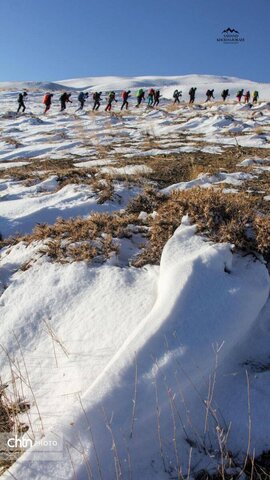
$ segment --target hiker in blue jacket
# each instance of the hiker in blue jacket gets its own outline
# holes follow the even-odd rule
[[[78,96],[78,100],[80,104],[79,108],[75,111],[83,110],[85,102],[88,97],[89,94],[88,93],[80,92]]]

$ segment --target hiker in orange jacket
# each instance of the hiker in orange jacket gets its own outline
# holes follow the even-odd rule
[[[43,98],[43,103],[45,106],[44,114],[46,114],[49,110],[51,106],[53,94],[51,93],[46,93]]]

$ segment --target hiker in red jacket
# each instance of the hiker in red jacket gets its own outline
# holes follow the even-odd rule
[[[122,111],[125,106],[127,111],[128,108],[128,104],[129,105],[128,99],[130,95],[131,91],[129,90],[128,91],[124,91],[123,90],[122,95],[123,102],[121,108]]]
[[[46,93],[43,98],[43,103],[45,106],[44,114],[46,114],[49,110],[51,106],[53,94],[51,93]]]
[[[243,95],[244,89],[240,90],[237,92],[237,93],[236,97],[239,103],[241,102],[241,99]]]
[[[250,97],[250,91],[246,91],[244,95],[244,101],[245,105],[247,103],[249,103]]]
[[[155,91],[152,87],[148,92],[147,100],[148,102],[148,107],[152,107],[153,106]]]

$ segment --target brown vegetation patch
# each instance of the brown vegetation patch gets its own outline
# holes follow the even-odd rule
[[[61,159],[57,160],[51,159],[40,160],[40,159],[36,160],[26,159],[29,163],[23,166],[15,167],[8,168],[4,170],[0,170],[0,178],[11,178],[15,180],[21,181],[35,178],[41,180],[48,177],[48,175],[59,174],[71,168],[74,168],[73,160]],[[20,162],[24,159],[19,159]]]
[[[203,173],[216,174],[221,171],[231,173],[241,170],[249,172],[253,170],[249,167],[241,167],[237,164],[249,157],[260,158],[264,158],[270,154],[270,150],[254,148],[235,147],[225,148],[223,153],[218,155],[202,152],[183,152],[175,154],[166,154],[143,156],[135,156],[131,158],[122,158],[118,153],[114,158],[113,168],[119,168],[134,164],[139,165],[145,165],[153,170],[150,172],[146,171],[138,174],[136,180],[143,179],[154,183],[158,188],[164,188],[175,183],[193,180]],[[126,176],[120,174],[116,176],[120,180],[126,179]]]
[[[136,197],[131,200],[126,208],[126,212],[130,214],[136,214],[134,213],[140,214],[142,211],[147,213],[151,213],[157,209],[167,198],[165,195],[159,192],[152,187],[148,186],[150,187],[146,187],[144,191]]]
[[[97,213],[88,218],[75,218],[67,220],[58,219],[54,225],[40,224],[34,229],[32,234],[22,237],[17,237],[16,242],[23,241],[28,244],[34,241],[43,241],[45,242],[41,252],[48,255],[55,261],[62,263],[68,263],[74,261],[85,261],[90,262],[94,260],[101,263],[107,259],[114,253],[118,251],[118,247],[116,239],[124,237],[130,238],[133,233],[135,223],[136,225],[136,234],[139,231],[145,232],[145,228],[135,215],[117,214],[97,214]]]
[[[255,195],[270,195],[270,172],[266,171],[262,172],[264,173],[259,174],[252,169],[249,171],[254,174],[253,178],[242,183],[241,187],[240,185],[240,190],[248,190]]]
[[[220,190],[211,188],[207,189],[196,188],[184,191],[175,191],[159,208],[155,217],[149,220],[150,224],[149,244],[134,262],[135,266],[141,266],[147,263],[153,264],[158,263],[165,244],[172,235],[181,222],[183,215],[188,214],[191,220],[196,224],[199,231],[215,242],[228,242],[234,244],[236,248],[250,252],[257,252],[263,254],[268,262],[270,258],[270,215],[257,214],[253,198],[243,194],[225,194]]]

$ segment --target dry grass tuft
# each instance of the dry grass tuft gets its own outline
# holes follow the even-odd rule
[[[147,186],[144,191],[136,197],[131,200],[128,205],[126,209],[127,213],[133,214],[142,212],[150,213],[156,210],[167,198],[165,195],[159,192],[152,187]]]
[[[193,222],[197,225],[198,231],[202,233],[215,242],[228,242],[234,244],[236,248],[251,252],[257,252],[263,254],[266,260],[270,261],[270,215],[259,216],[255,208],[255,202],[252,197],[242,194],[224,194],[222,190],[197,188],[192,190],[174,192],[160,207],[157,211],[158,215],[150,220],[150,241],[146,248],[135,260],[134,265],[141,266],[147,263],[153,264],[158,263],[165,244],[180,224],[183,215],[188,214]]]
[[[135,215],[117,214],[111,215],[97,213],[88,218],[77,218],[66,220],[58,219],[54,225],[41,224],[36,227],[31,235],[17,238],[17,242],[22,240],[28,244],[34,241],[44,241],[44,246],[41,250],[42,253],[48,255],[55,261],[62,263],[69,263],[75,261],[82,261],[102,263],[112,255],[118,251],[117,239],[124,237],[131,238],[133,231],[134,223],[141,225],[142,232],[145,228]]]
[[[69,168],[67,169],[63,169],[59,172],[57,173],[58,177],[57,180],[59,185],[59,189],[69,184],[86,184],[91,185],[95,174],[97,173],[97,169],[93,168],[89,169],[83,169]]]
[[[113,180],[108,174],[105,178],[101,179],[95,179],[92,183],[91,185],[94,192],[98,195],[98,199],[97,202],[98,204],[102,204],[109,200],[112,200],[114,195],[114,189]]]
[[[21,413],[29,410],[30,406],[28,403],[18,397],[13,402],[6,390],[8,386],[1,384],[0,389],[0,432],[1,436],[0,447],[0,476],[6,470],[20,457],[23,452],[23,448],[12,448],[8,446],[8,440],[14,438],[15,436],[20,437],[30,428],[25,424],[21,422],[19,417]]]

